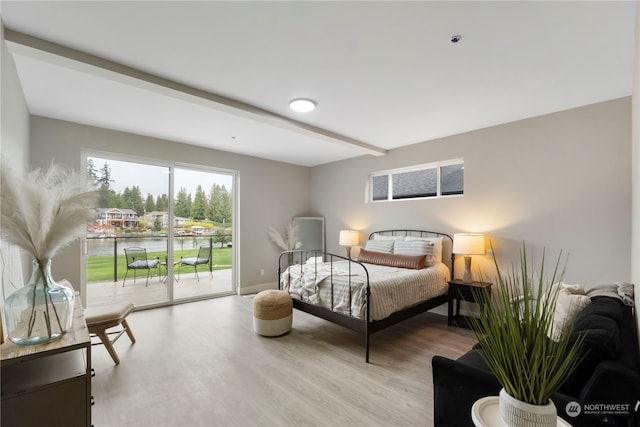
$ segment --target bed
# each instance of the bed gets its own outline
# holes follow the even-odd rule
[[[360,252],[357,261],[339,255],[316,250],[293,250],[280,253],[278,266],[279,288],[288,291],[292,297],[294,308],[348,328],[363,334],[365,341],[365,361],[369,363],[370,335],[385,328],[448,302],[448,284],[453,266],[452,238],[445,233],[417,230],[385,230],[372,233]]]

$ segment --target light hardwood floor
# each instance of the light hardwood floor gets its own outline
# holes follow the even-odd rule
[[[96,372],[92,384],[95,401],[92,414],[94,427],[150,426],[432,426],[433,415],[431,357],[437,354],[455,358],[469,350],[475,341],[472,331],[447,326],[446,317],[436,314],[426,313],[372,335],[371,364],[364,363],[363,338],[351,331],[294,309],[293,331],[284,336],[269,339],[256,335],[252,328],[252,296],[229,296],[215,299],[132,313],[128,319],[138,342],[132,346],[125,335],[115,344],[122,363],[116,367],[102,346],[92,347],[93,366]]]

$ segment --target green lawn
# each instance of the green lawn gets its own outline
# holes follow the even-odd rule
[[[114,280],[114,263],[113,256],[93,256],[88,258],[87,265],[87,279],[89,283],[94,282],[101,282]],[[232,248],[212,248],[212,262],[214,270],[231,268],[232,258]],[[117,280],[123,279],[126,271],[126,263],[124,254],[118,256],[117,263]],[[193,249],[179,250],[174,250],[174,258],[177,262],[181,256],[185,258],[197,256],[198,248]],[[147,254],[149,260],[159,257],[161,262],[165,262],[166,252],[151,252]],[[203,271],[208,271],[209,265],[198,265],[198,272]],[[193,268],[189,266],[183,266],[183,272],[193,272]],[[153,276],[157,274],[157,270],[152,271]],[[163,266],[161,274],[165,273]]]

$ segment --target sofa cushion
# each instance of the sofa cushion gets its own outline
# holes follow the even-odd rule
[[[581,332],[585,337],[583,347],[585,349],[594,350],[601,354],[603,359],[615,359],[620,349],[620,332],[617,323],[610,318],[603,316],[595,315],[590,317],[588,322],[583,322],[575,327],[571,335],[571,340],[575,341]]]
[[[586,403],[603,403],[630,404],[632,409],[640,393],[640,375],[637,370],[631,369],[616,362],[610,361],[605,361],[597,366],[590,379],[582,390],[579,397]]]
[[[613,319],[619,326],[622,321],[624,305],[620,299],[603,296],[599,296],[591,298],[591,303],[580,312],[576,319],[576,323],[585,319],[593,315],[597,315],[607,317]]]
[[[437,427],[461,427],[474,425],[471,415],[471,407],[478,399],[499,393],[501,386],[491,372],[474,368],[441,356],[434,356],[432,360],[433,382],[434,386],[433,393],[434,419],[433,425]]]
[[[613,318],[618,316],[606,310],[616,306],[607,303],[599,304],[592,302],[579,315],[570,338],[569,349],[580,335],[584,336],[583,345],[580,352],[581,362],[561,387],[559,391],[572,396],[579,396],[580,392],[591,376],[600,362],[607,360],[615,360],[620,350],[620,333],[618,324]]]
[[[469,351],[459,358],[458,357],[457,362],[469,366],[486,371],[490,372],[490,370],[483,358],[480,349],[476,347]]]

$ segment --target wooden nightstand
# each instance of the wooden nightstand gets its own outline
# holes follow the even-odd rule
[[[465,316],[460,315],[460,301],[464,301],[476,303],[480,305],[484,304],[486,298],[490,297],[492,284],[487,282],[481,282],[475,281],[471,283],[465,283],[460,280],[451,280],[449,283],[449,289],[448,293],[449,297],[448,308],[448,325],[454,325],[468,328],[469,324]],[[480,292],[484,293],[485,297],[483,298],[476,295]]]

